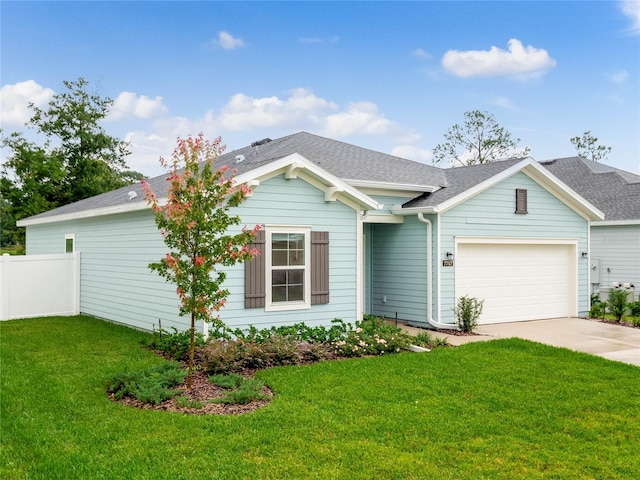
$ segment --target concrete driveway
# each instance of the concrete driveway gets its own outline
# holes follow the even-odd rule
[[[640,329],[621,326],[595,321],[578,318],[561,318],[553,319],[485,325],[480,326],[474,331],[481,336],[471,337],[456,337],[456,339],[483,339],[517,337],[559,347],[563,347],[578,351],[600,356],[608,359],[640,366]],[[454,337],[449,337],[450,343],[458,344],[466,342],[454,342]]]

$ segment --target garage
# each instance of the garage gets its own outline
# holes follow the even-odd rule
[[[457,243],[455,269],[455,286],[456,298],[466,295],[484,300],[483,313],[479,320],[480,324],[497,323],[577,316],[577,288],[576,243],[570,240],[553,243],[538,240],[522,241],[513,244],[514,239],[495,240],[473,239],[475,240]]]

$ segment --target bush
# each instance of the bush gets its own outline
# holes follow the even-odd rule
[[[426,348],[433,349],[433,348],[450,346],[450,345],[447,339],[434,336],[428,332],[423,332],[413,337],[413,344],[419,346]]]
[[[610,312],[616,317],[616,321],[620,322],[622,318],[626,311],[628,305],[627,296],[627,291],[620,289],[613,289],[609,294],[607,303]]]
[[[261,381],[254,378],[250,379],[245,378],[240,375],[231,374],[229,375],[214,375],[209,377],[210,381],[217,386],[231,390],[225,397],[215,400],[216,403],[235,404],[247,404],[254,400],[265,400],[269,397],[261,392],[264,385]]]
[[[179,393],[181,393],[181,390],[173,388],[185,381],[187,373],[178,363],[166,362],[164,363],[142,371],[131,373],[125,371],[114,376],[107,387],[107,391],[113,394],[115,399],[119,400],[125,397],[131,397],[136,398],[142,402],[158,405],[164,401],[172,398]]]
[[[633,317],[640,317],[640,300],[636,301],[629,304],[630,312]]]
[[[273,337],[288,337],[302,342],[317,343],[330,343],[339,339],[346,335],[348,328],[347,324],[340,319],[333,319],[332,326],[328,329],[323,326],[310,327],[303,322],[292,325],[267,328],[259,330],[255,327],[251,325],[247,330],[238,329],[231,332],[236,338],[240,338],[249,341],[254,341],[258,343],[263,343]]]
[[[349,357],[369,355],[381,355],[387,353],[395,353],[408,348],[412,343],[412,336],[407,333],[400,328],[391,324],[385,323],[383,319],[372,316],[366,316],[362,321],[356,322],[356,328],[352,329],[349,325],[346,336],[339,340],[332,343],[336,353],[341,356]]]
[[[162,352],[166,357],[178,360],[184,361],[188,360],[190,345],[190,330],[179,331],[174,326],[172,334],[162,329],[153,332],[151,339],[144,343],[148,348]],[[196,350],[204,347],[206,342],[202,333],[195,332],[195,344]]]
[[[590,298],[591,302],[590,305],[589,318],[603,318],[605,313],[606,308],[606,304],[601,301],[599,294],[595,293],[592,293]]]
[[[455,315],[456,323],[461,330],[465,332],[472,332],[478,325],[478,321],[483,309],[484,300],[480,300],[466,295],[459,298],[456,306],[453,310]]]

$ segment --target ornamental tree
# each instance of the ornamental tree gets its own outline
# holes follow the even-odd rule
[[[230,213],[230,209],[238,206],[251,191],[246,185],[234,185],[234,172],[230,172],[228,166],[214,167],[214,162],[224,150],[219,136],[211,143],[200,134],[196,137],[180,138],[169,162],[161,157],[160,164],[169,171],[166,201],[157,197],[147,182],[143,181],[143,191],[155,214],[155,220],[169,252],[158,262],[149,263],[149,268],[176,285],[176,291],[180,300],[179,313],[190,318],[189,374],[186,387],[191,389],[192,371],[194,366],[195,344],[195,326],[197,321],[212,323],[219,327],[224,326],[217,313],[224,305],[230,291],[221,287],[227,274],[219,268],[252,259],[260,251],[246,247],[260,229],[259,224],[250,230],[243,226],[240,233],[230,234],[229,228],[240,223],[240,218]]]

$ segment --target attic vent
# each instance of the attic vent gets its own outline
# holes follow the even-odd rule
[[[553,160],[549,161],[542,162],[539,164],[546,166],[554,165],[557,161],[558,160]]]
[[[136,192],[134,191],[129,191],[128,194],[128,199],[129,201],[132,200],[138,196]]]
[[[245,156],[240,154],[235,156],[235,161],[236,163],[240,163],[245,160]]]
[[[270,138],[264,138],[264,139],[256,141],[254,141],[251,145],[251,147],[254,147],[263,145],[268,143],[272,141]]]

